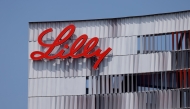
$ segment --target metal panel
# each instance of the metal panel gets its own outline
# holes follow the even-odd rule
[[[187,105],[179,99],[184,98],[186,91],[177,90],[162,90],[150,92],[136,92],[126,93],[125,87],[128,87],[128,92],[129,92],[129,85],[131,85],[130,75],[133,73],[145,73],[150,72],[154,73],[160,71],[164,72],[167,71],[171,71],[171,65],[173,64],[172,70],[181,69],[186,68],[184,64],[184,58],[180,62],[180,55],[177,57],[170,52],[166,52],[166,47],[167,41],[172,38],[166,40],[167,35],[164,35],[165,40],[160,39],[162,43],[165,43],[164,50],[160,52],[159,49],[164,47],[157,42],[155,48],[151,47],[154,43],[154,41],[150,43],[151,38],[153,34],[166,33],[170,32],[190,30],[190,12],[182,12],[180,13],[175,13],[159,15],[154,15],[137,17],[110,19],[63,22],[45,22],[29,23],[29,37],[28,50],[29,54],[28,59],[29,68],[28,73],[28,109],[90,109],[101,108],[110,109],[114,108],[123,109],[127,108],[131,109],[136,108],[142,109],[159,108],[179,108]],[[89,39],[96,36],[100,39],[98,45],[103,51],[110,47],[113,49],[104,59],[99,66],[99,69],[95,70],[92,69],[95,60],[94,58],[64,59],[47,60],[35,61],[31,60],[30,55],[33,51],[41,51],[45,52],[48,48],[41,47],[37,42],[38,36],[42,31],[48,28],[52,28],[53,32],[47,34],[42,40],[46,43],[52,43],[63,29],[69,24],[73,24],[76,26],[76,30],[71,39],[66,42],[70,46],[76,39],[78,37],[83,34],[88,34]],[[64,45],[59,45],[52,51],[51,55],[58,53],[63,46]],[[137,40],[140,35],[140,54],[137,54]],[[89,76],[89,87],[86,87],[86,76]],[[124,74],[127,74],[127,83],[124,83]],[[166,84],[161,79],[161,88]],[[86,95],[86,88],[88,88],[89,95]],[[177,60],[177,65],[182,65],[179,67],[174,65]],[[153,35],[153,39],[158,37],[160,36]],[[185,45],[184,40],[183,41],[183,50]],[[182,91],[184,95],[179,95]],[[174,45],[177,47],[178,42]],[[145,91],[146,86],[142,89]],[[186,76],[184,76],[186,84]],[[182,81],[181,77],[179,81]],[[181,82],[180,86],[182,86],[182,82]],[[181,105],[180,102],[184,104]]]

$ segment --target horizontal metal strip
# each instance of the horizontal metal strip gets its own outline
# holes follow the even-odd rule
[[[100,109],[97,107],[103,107],[106,109],[113,109],[111,108],[118,109],[141,109],[156,108],[154,107],[161,109],[183,108],[190,107],[189,101],[188,97],[190,96],[189,89],[185,90],[182,90],[179,89],[175,90],[164,90],[149,92],[129,93],[106,94],[87,95],[73,96],[64,96],[44,97],[29,97],[28,100],[28,108],[31,109],[38,109],[54,107],[58,108],[75,109]]]
[[[143,35],[156,34],[172,32],[176,31],[180,31],[189,30],[190,28],[190,12],[184,12],[180,13],[176,13],[160,15],[148,16],[141,17],[127,18],[103,20],[86,21],[74,22],[63,22],[37,23],[33,23],[29,24],[29,41],[36,41],[39,34],[45,29],[49,28],[53,28],[53,32],[48,34],[48,37],[43,40],[50,40],[55,39],[62,29],[66,27],[66,26],[70,24],[74,24],[76,26],[75,37],[72,38],[75,39],[81,35],[83,34],[87,34],[90,38],[96,36],[100,38],[108,37],[123,36]]]
[[[68,59],[60,60],[58,59],[50,61],[37,61],[29,60],[29,78],[52,77],[75,77],[80,76],[101,75],[105,75],[120,74],[141,73],[145,72],[166,71],[170,71],[172,66],[171,63],[172,56],[171,52],[158,52],[160,53],[142,54],[135,55],[119,56],[115,56],[105,57],[101,63],[100,64],[98,70],[94,70],[92,67],[96,61],[96,58],[90,58]]]

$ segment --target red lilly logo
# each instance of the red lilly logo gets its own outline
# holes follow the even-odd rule
[[[100,40],[96,37],[94,37],[88,41],[87,42],[88,36],[85,34],[84,34],[79,37],[75,40],[70,48],[69,47],[69,45],[67,44],[64,45],[63,49],[60,50],[57,54],[51,55],[50,54],[54,49],[56,47],[62,44],[68,40],[74,34],[75,30],[76,27],[73,25],[69,25],[61,31],[61,32],[54,41],[53,43],[49,44],[43,42],[42,39],[46,34],[53,31],[52,28],[47,29],[42,32],[39,36],[38,38],[38,42],[41,46],[46,47],[48,48],[46,52],[36,51],[35,51],[30,54],[30,57],[34,60],[42,60],[43,58],[51,60],[52,59],[58,58],[62,59],[72,57],[70,58],[75,58],[86,57],[84,58],[96,57],[97,59],[93,67],[96,70],[100,63],[103,59],[112,49],[109,47],[104,51],[103,51],[99,48],[95,50],[94,50],[97,45],[99,41]],[[67,54],[63,54],[66,52],[65,51],[64,49],[70,49],[70,50]],[[82,49],[82,53],[76,53],[83,47],[85,47]],[[66,35],[64,38],[61,38],[65,35]],[[68,33],[67,36],[66,33],[67,33]]]

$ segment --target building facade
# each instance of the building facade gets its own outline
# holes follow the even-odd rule
[[[178,12],[139,16],[125,17],[121,18],[89,20],[69,21],[36,22],[29,22],[29,52],[28,60],[29,64],[28,83],[28,109],[173,109],[186,108],[190,107],[190,50],[190,11],[181,11],[183,12]],[[70,52],[72,44],[82,35],[86,34],[88,37],[87,41],[96,37],[100,40],[97,45],[93,50],[100,48],[103,52],[109,47],[112,49],[102,60],[97,69],[93,69],[93,65],[97,62],[97,57],[93,56],[88,58],[82,56],[78,58],[61,58],[34,60],[31,57],[32,52],[36,51],[47,52],[50,47],[49,45],[53,44],[64,28],[71,24],[77,27],[71,37],[63,43],[56,45],[48,55],[53,56],[59,53],[64,48],[66,54]],[[48,28],[52,28],[52,31],[44,35],[42,41],[46,46],[39,45],[39,35]],[[76,52],[78,54],[82,53],[85,45]],[[67,32],[61,36],[66,37],[69,32]],[[62,39],[58,39],[57,43],[61,42]]]

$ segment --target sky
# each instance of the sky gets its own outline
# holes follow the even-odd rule
[[[28,22],[37,21],[55,21],[74,20],[91,19],[110,18],[143,15],[161,13],[180,11],[186,10],[190,10],[190,0],[127,0],[123,1],[113,0],[97,0],[93,1],[87,0],[75,0],[77,1],[69,0],[56,0],[52,1],[48,0],[12,0],[0,0],[0,62],[0,109],[27,109],[28,85],[28,41],[29,27]]]

